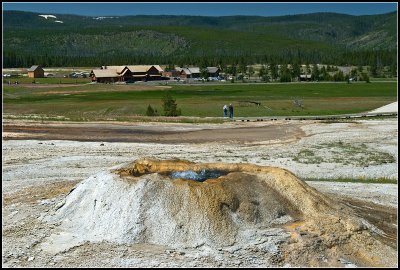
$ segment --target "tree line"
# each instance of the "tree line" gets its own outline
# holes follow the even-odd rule
[[[365,66],[376,66],[378,69],[384,66],[388,66],[392,67],[397,66],[397,50],[391,50],[346,51],[336,50],[322,52],[314,51],[303,52],[296,50],[290,51],[271,51],[264,54],[253,54],[246,52],[225,53],[221,55],[211,53],[198,55],[189,53],[179,53],[170,55],[117,53],[110,55],[105,54],[90,56],[85,55],[80,56],[50,55],[45,52],[29,53],[18,52],[11,50],[5,50],[3,53],[3,68],[10,68],[29,67],[33,65],[41,65],[45,67],[71,67],[75,66],[88,67],[95,67],[105,65],[146,64],[168,64],[180,66],[192,65],[197,66],[216,66],[243,65],[252,65],[258,63],[314,63],[344,66],[348,65]]]

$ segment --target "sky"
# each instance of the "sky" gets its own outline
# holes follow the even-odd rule
[[[361,3],[357,2],[347,3],[348,2],[340,3],[319,3],[295,2],[289,3],[285,2],[277,3],[244,2],[240,3],[234,2],[204,3],[160,2],[148,3],[150,2],[137,3],[115,2],[106,3],[104,2],[95,3],[91,2],[72,2],[56,3],[44,2],[40,3],[34,2],[2,2],[2,10],[14,10],[27,11],[50,14],[71,14],[91,16],[114,16],[137,15],[183,15],[206,16],[220,16],[243,15],[268,16],[275,16],[301,14],[320,12],[332,12],[353,15],[365,15],[380,14],[395,11],[397,11],[397,2],[371,3],[372,2]]]

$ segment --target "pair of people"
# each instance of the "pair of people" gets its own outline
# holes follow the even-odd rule
[[[233,119],[233,106],[231,103],[229,106],[229,118]],[[225,105],[223,107],[224,118],[226,118],[227,117],[228,107],[225,103]]]

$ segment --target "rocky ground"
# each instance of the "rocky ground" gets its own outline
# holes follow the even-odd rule
[[[40,244],[56,230],[57,225],[50,225],[42,220],[44,216],[53,214],[76,184],[94,174],[140,158],[173,159],[184,159],[197,162],[247,163],[285,168],[301,178],[377,178],[398,179],[398,127],[397,118],[340,122],[299,121],[295,122],[279,121],[267,123],[227,123],[222,125],[202,124],[137,124],[133,126],[105,124],[121,133],[131,129],[121,141],[106,139],[113,136],[101,134],[94,141],[91,137],[85,141],[69,140],[55,136],[51,140],[36,130],[53,126],[63,126],[72,129],[68,124],[38,124],[14,122],[8,124],[16,126],[35,126],[34,131],[12,131],[3,126],[3,200],[2,213],[3,221],[2,258],[4,267],[55,267],[91,266],[96,267],[114,266],[147,267],[214,267],[223,266],[234,267],[293,266],[293,260],[287,262],[270,253],[266,254],[260,247],[266,243],[255,241],[253,247],[244,247],[236,250],[225,248],[210,250],[205,247],[201,248],[174,249],[170,247],[147,244],[136,244],[124,245],[107,242],[93,243],[87,242],[79,246],[53,254],[44,252]],[[385,230],[387,237],[384,242],[397,248],[397,207],[398,201],[397,184],[374,184],[307,181],[309,185],[332,197],[336,197],[359,210],[360,216],[374,213],[370,222]],[[317,260],[323,266],[353,266],[358,264],[343,258],[335,262],[329,261],[322,255]],[[93,132],[88,135],[80,129],[80,136],[97,136]],[[86,128],[94,128],[91,123]],[[368,214],[368,207],[373,210]],[[134,135],[138,138],[132,142]]]

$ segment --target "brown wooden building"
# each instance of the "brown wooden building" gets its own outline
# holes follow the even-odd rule
[[[122,81],[123,77],[119,74],[117,72],[115,69],[95,69],[97,70],[92,70],[90,74],[91,77],[93,82],[106,83],[112,83],[120,81]]]
[[[118,81],[126,81],[128,80],[132,77],[132,73],[130,69],[126,66],[107,66],[104,68],[111,70],[111,69],[115,70],[118,75]]]
[[[100,69],[92,70],[90,75],[93,81],[104,83],[127,82],[155,80],[161,79],[161,72],[163,71],[160,66],[156,65],[133,65],[129,66],[104,66]]]
[[[153,65],[134,65],[130,66],[127,66],[128,68],[132,73],[132,79],[135,81],[140,81],[157,80],[161,78],[161,74],[160,70]]]
[[[36,65],[32,66],[32,67],[28,69],[28,77],[33,78],[44,78],[44,72],[43,68],[39,65]]]
[[[220,72],[220,69],[217,67],[207,67],[207,72],[209,77],[218,77]]]
[[[182,79],[191,78],[200,78],[200,68],[198,67],[191,67],[187,68],[182,68],[181,73],[180,71],[180,76]]]

